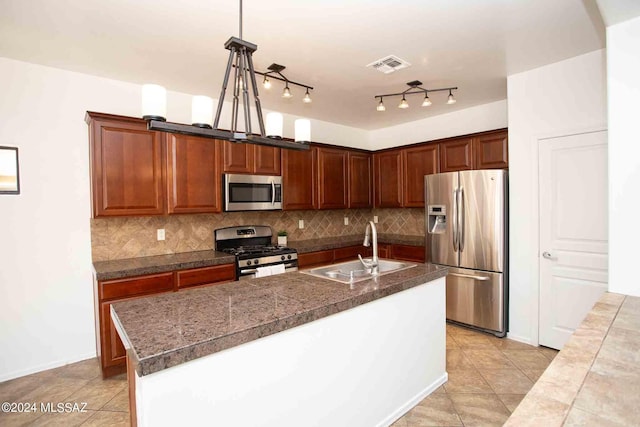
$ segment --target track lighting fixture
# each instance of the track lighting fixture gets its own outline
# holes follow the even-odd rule
[[[313,87],[300,83],[292,81],[282,74],[282,71],[287,67],[274,63],[267,68],[268,70],[265,74],[257,71],[255,73],[264,76],[263,86],[268,89],[272,86],[269,78],[285,82],[285,87],[282,94],[282,98],[291,98],[294,96],[291,91],[289,85],[298,86],[307,89],[303,98],[303,103],[311,103],[312,101],[310,94],[310,90],[313,90]]]
[[[269,130],[265,128],[256,79],[256,74],[264,76],[263,85],[266,89],[272,85],[269,78],[284,81],[286,85],[283,96],[290,96],[289,83],[306,88],[305,102],[310,102],[309,90],[313,90],[313,87],[290,81],[280,73],[285,67],[273,63],[265,74],[254,70],[252,55],[258,46],[242,39],[242,0],[239,0],[240,11],[239,16],[240,28],[239,37],[231,37],[224,45],[229,52],[229,57],[215,116],[213,116],[213,99],[200,96],[194,97],[192,105],[192,125],[166,122],[166,89],[157,85],[142,85],[142,113],[149,130],[153,130],[218,139],[308,151],[310,139],[310,120],[298,119],[295,123],[295,143],[282,139],[282,115],[278,113],[270,113],[267,118]],[[219,129],[219,123],[228,86],[232,90],[231,130]],[[250,89],[252,93],[260,130],[259,134],[252,133],[250,102]],[[244,117],[244,129],[240,128],[239,121]],[[276,72],[280,77],[271,74]]]
[[[398,93],[379,95],[375,95],[375,98],[381,99],[376,108],[377,111],[385,111],[386,109],[383,103],[383,97],[398,96],[402,95],[402,99],[397,108],[405,109],[410,107],[405,96],[413,94],[424,94],[424,99],[421,105],[423,107],[427,107],[432,105],[432,102],[428,95],[429,92],[449,91],[449,94],[447,104],[454,104],[456,101],[451,91],[459,89],[456,87],[451,87],[435,89],[426,89],[422,87],[422,82],[416,80],[408,83],[409,88],[402,92]]]

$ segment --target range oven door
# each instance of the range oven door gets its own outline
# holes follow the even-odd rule
[[[250,175],[231,174],[224,174],[224,194],[225,202],[224,211],[231,211],[270,210],[282,210],[282,178],[278,176]]]

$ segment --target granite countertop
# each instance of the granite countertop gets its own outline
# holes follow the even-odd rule
[[[411,268],[353,284],[344,284],[298,272],[292,272],[175,293],[170,293],[115,303],[111,306],[114,323],[126,347],[132,349],[138,374],[144,376],[204,356],[316,320],[445,276],[448,269],[430,264],[418,264]]]
[[[97,280],[109,280],[149,274],[155,274],[169,271],[212,266],[223,264],[231,264],[235,263],[235,257],[225,253],[212,250],[207,251],[198,251],[164,255],[95,262],[93,263]]]
[[[597,303],[507,421],[506,426],[576,426],[580,425],[607,426],[621,426],[640,425],[640,337],[640,298],[605,292]]]
[[[363,244],[364,233],[355,235],[333,237],[294,241],[296,240],[290,240],[287,246],[294,248],[300,253],[305,253],[333,249],[350,246],[359,245]],[[413,246],[425,246],[425,236],[389,234],[378,233],[378,243],[387,244],[401,244]]]

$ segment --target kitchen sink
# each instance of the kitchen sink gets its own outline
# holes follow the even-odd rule
[[[355,260],[321,267],[314,268],[307,270],[301,270],[300,273],[308,274],[317,277],[324,278],[347,284],[351,284],[370,279],[374,277],[370,269],[365,268],[359,260]],[[379,276],[415,267],[417,264],[409,262],[402,262],[383,259],[379,259],[378,267],[379,271],[378,276]],[[372,261],[368,257],[365,261]]]

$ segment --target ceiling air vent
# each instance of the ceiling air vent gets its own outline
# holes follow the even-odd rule
[[[409,67],[411,64],[406,61],[399,58],[393,55],[390,55],[386,57],[375,61],[367,65],[367,67],[372,67],[377,70],[383,73],[388,74],[401,69]]]

